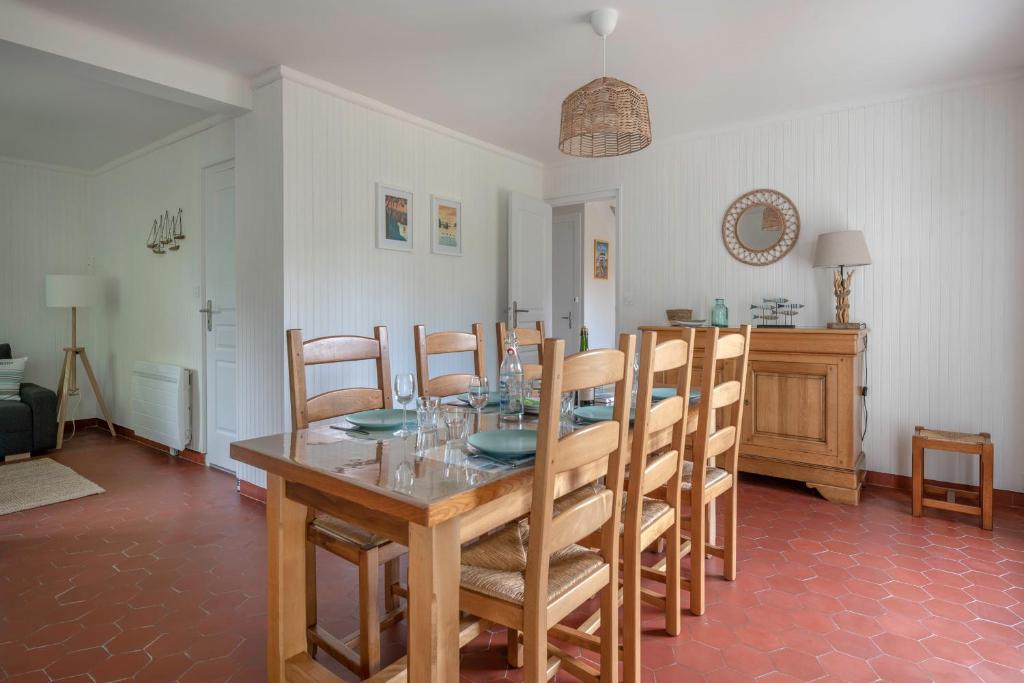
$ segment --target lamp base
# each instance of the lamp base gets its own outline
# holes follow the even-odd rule
[[[848,322],[844,323],[840,322],[830,322],[826,324],[828,329],[854,329],[858,330],[862,329],[866,329],[866,323],[860,322]]]

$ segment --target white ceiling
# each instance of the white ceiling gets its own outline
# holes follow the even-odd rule
[[[48,54],[0,41],[0,155],[80,169],[93,169],[209,116],[209,112],[141,93],[91,78],[65,61]]]
[[[23,0],[27,3],[249,77],[280,63],[479,138],[541,160],[557,160],[559,104],[570,91],[600,74],[600,43],[585,20],[599,0],[193,0]],[[1024,2],[1019,0],[611,0],[622,13],[617,31],[609,40],[608,73],[640,86],[649,96],[655,139],[793,111],[966,79],[1024,67]]]

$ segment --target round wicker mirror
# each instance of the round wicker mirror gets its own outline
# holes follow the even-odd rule
[[[724,217],[722,228],[723,240],[727,249],[732,256],[743,263],[760,266],[773,263],[784,257],[794,246],[799,236],[800,224],[798,211],[790,199],[781,193],[770,189],[759,189],[744,194],[731,204]]]

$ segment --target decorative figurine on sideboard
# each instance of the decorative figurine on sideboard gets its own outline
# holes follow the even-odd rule
[[[795,328],[794,318],[804,306],[803,304],[789,302],[787,298],[763,298],[761,304],[751,304],[752,316],[757,328]]]

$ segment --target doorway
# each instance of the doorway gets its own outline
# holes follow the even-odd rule
[[[206,463],[212,467],[234,473],[237,465],[229,456],[230,442],[237,440],[237,329],[235,261],[235,193],[234,160],[204,168],[203,173],[203,268],[204,304],[201,310],[204,329]]]
[[[617,280],[619,241],[618,191],[590,195],[548,199],[553,208],[552,229],[552,320],[551,336],[565,339],[567,354],[579,350],[581,327],[587,326],[590,348],[615,348],[617,341],[618,324],[617,317],[618,284]]]

